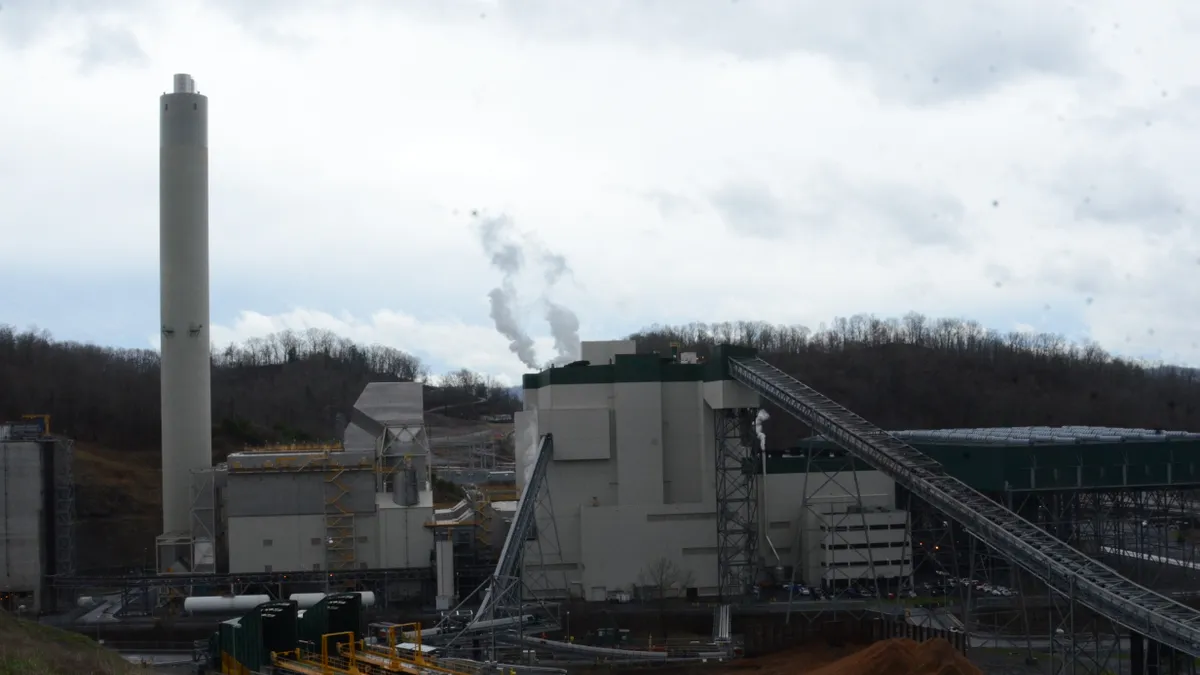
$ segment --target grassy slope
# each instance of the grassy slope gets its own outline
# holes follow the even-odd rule
[[[104,648],[85,636],[17,618],[0,610],[0,675],[72,675],[87,674],[106,675],[145,674],[149,671],[126,661],[113,651]]]

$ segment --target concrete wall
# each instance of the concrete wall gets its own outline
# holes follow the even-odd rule
[[[295,515],[321,515],[325,513],[327,496],[332,494],[327,482],[328,474],[309,472],[247,473],[230,472],[225,491],[225,512],[230,517],[249,517]],[[338,482],[351,492],[338,500],[342,507],[356,513],[372,513],[375,507],[375,475],[369,471],[347,471],[339,477]]]
[[[623,505],[663,505],[663,385],[658,382],[645,383],[619,383],[614,385],[614,412],[616,428],[618,504]]]
[[[586,507],[581,510],[584,563],[580,582],[588,600],[604,600],[608,591],[629,590],[635,585],[655,585],[660,582],[651,569],[657,561],[665,559],[682,572],[674,581],[699,589],[701,595],[715,594],[717,590],[716,513],[711,507],[680,505],[652,507],[634,505],[610,507]],[[687,589],[679,587],[678,592],[683,593]]]
[[[231,573],[261,573],[265,571],[309,571],[323,569],[325,564],[325,547],[326,529],[323,515],[295,515],[290,516],[234,517],[228,518],[229,569]]]
[[[411,507],[402,507],[394,504],[388,496],[382,495],[379,502],[377,533],[378,562],[375,566],[383,568],[407,568],[430,567],[434,543],[433,530],[424,526],[433,518],[432,503]]]
[[[585,341],[581,343],[581,360],[589,361],[593,365],[602,365],[611,363],[617,354],[636,354],[636,342],[632,340],[621,340],[619,341]]]
[[[294,515],[289,516],[240,517],[228,518],[229,563],[231,573],[248,573],[270,571],[308,571],[325,569],[326,559],[325,544],[327,535],[324,515]],[[423,526],[433,515],[430,507],[403,508],[393,505],[382,507],[378,513],[355,516],[356,562],[359,567],[382,568],[429,567],[433,543],[432,530]],[[379,498],[390,502],[390,497],[384,495]]]
[[[32,592],[39,588],[42,575],[42,521],[43,517],[53,518],[53,514],[43,514],[41,445],[31,442],[0,442],[0,466],[3,472],[0,476],[0,591]]]

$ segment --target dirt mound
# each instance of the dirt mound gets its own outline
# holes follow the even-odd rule
[[[147,675],[150,671],[127,662],[116,653],[79,634],[20,619],[0,609],[0,673],[19,673],[23,675],[95,674],[112,675]]]
[[[909,639],[895,639],[878,642],[861,651],[812,671],[809,675],[982,675],[981,671],[953,648],[946,640],[938,638],[919,644]]]

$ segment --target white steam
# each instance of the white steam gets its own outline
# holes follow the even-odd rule
[[[535,370],[539,368],[535,352],[534,341],[521,327],[512,307],[515,293],[506,290],[502,287],[498,287],[489,292],[489,297],[491,305],[490,315],[498,332],[509,340],[509,349],[528,367]]]
[[[539,246],[527,235],[521,235],[507,215],[481,217],[479,221],[480,241],[492,264],[503,276],[501,284],[489,292],[490,314],[497,331],[509,341],[509,349],[528,367],[535,370],[541,367],[536,357],[534,341],[521,325],[517,310],[516,278],[523,268],[527,256],[526,249],[532,247],[541,254],[535,256],[544,269],[545,295],[554,288],[560,280],[572,273],[565,257]],[[556,356],[553,362],[560,365],[579,360],[581,355],[580,324],[577,315],[569,308],[546,299],[545,317],[555,343]]]
[[[547,307],[545,317],[550,326],[551,333],[555,341],[555,349],[557,354],[556,363],[560,365],[580,360],[581,352],[581,342],[579,334],[580,323],[575,313],[566,307],[547,300]]]
[[[522,489],[526,489],[529,484],[538,456],[538,443],[537,422],[536,417],[526,427],[521,439],[521,457],[523,466],[522,477]]]
[[[760,409],[757,414],[754,421],[754,430],[759,442],[761,451],[765,452],[767,448],[766,441],[766,435],[762,425],[771,418],[769,414],[765,409]]]
[[[497,331],[509,341],[509,349],[528,367],[535,370],[539,368],[533,340],[521,326],[515,310],[516,301],[515,278],[523,267],[524,255],[521,247],[511,241],[513,227],[512,222],[506,215],[483,218],[480,223],[480,236],[481,242],[492,263],[503,275],[502,284],[489,292],[490,314]]]

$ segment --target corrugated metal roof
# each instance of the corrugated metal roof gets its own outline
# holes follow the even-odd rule
[[[419,424],[423,422],[423,384],[411,382],[377,382],[368,384],[355,402],[353,407],[384,426],[410,424]]]
[[[1009,445],[1025,444],[1068,444],[1136,442],[1162,442],[1186,440],[1200,440],[1200,433],[1146,429],[1091,426],[1027,426],[1021,427],[944,429],[891,431],[898,438],[913,442]]]

